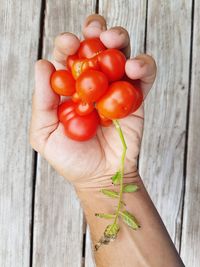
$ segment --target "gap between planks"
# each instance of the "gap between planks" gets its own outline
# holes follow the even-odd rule
[[[33,265],[33,258],[34,238],[34,225],[35,205],[35,192],[36,186],[37,168],[38,154],[37,152],[33,150],[34,157],[33,158],[33,170],[32,181],[33,179],[32,186],[32,201],[31,208],[32,206],[31,214],[32,218],[31,216],[30,235],[30,264],[29,262],[30,267],[34,266]],[[46,0],[41,0],[40,16],[39,31],[39,40],[38,45],[37,60],[42,59],[43,43],[44,26],[45,20]]]
[[[179,253],[180,255],[182,248],[182,239],[183,223],[185,204],[186,181],[187,177],[187,171],[188,143],[188,139],[190,120],[190,112],[191,92],[192,74],[193,54],[193,47],[194,27],[194,16],[195,4],[195,0],[192,0],[191,15],[191,26],[190,45],[190,54],[189,71],[189,75],[188,80],[189,78],[188,87],[188,96],[186,120],[186,128],[185,145],[184,158],[183,181],[183,185],[182,198],[183,196],[181,215],[180,235]]]

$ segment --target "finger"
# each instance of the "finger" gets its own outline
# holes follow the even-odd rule
[[[128,33],[127,30],[121,27],[114,27],[110,29],[106,31],[105,31],[100,34],[100,38],[104,45],[108,48],[112,48],[121,49],[128,58],[130,55],[130,38]]]
[[[78,38],[78,37],[71,33],[65,32],[67,33],[62,33],[56,37],[55,41],[55,45],[53,53],[54,61],[56,65],[57,63],[58,68],[65,66],[66,66],[66,62],[67,56],[75,54],[78,49],[80,45],[80,41]]]
[[[31,124],[30,131],[30,141],[34,149],[42,154],[45,143],[51,132],[55,130],[58,125],[57,108],[59,104],[60,98],[57,94],[55,94],[51,88],[50,83],[50,79],[51,75],[55,70],[54,66],[49,62],[45,60],[38,60],[35,65],[35,90],[33,95],[32,114]]]
[[[135,58],[127,60],[125,67],[125,70],[128,77],[134,80],[140,80],[140,85],[143,92],[143,94],[144,98],[145,98],[152,86],[156,77],[156,73],[157,69],[155,61],[151,56],[145,54],[141,54]]]
[[[104,17],[97,14],[94,14],[87,17],[84,23],[83,30],[82,30],[84,38],[92,38],[99,37],[102,32],[106,30],[106,21]]]

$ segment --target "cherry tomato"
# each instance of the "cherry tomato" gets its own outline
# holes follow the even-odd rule
[[[76,79],[85,71],[89,69],[99,70],[97,69],[99,69],[97,57],[93,57],[95,58],[87,59],[79,59],[75,60],[72,66],[72,74],[74,78],[75,79]]]
[[[85,59],[79,59],[75,60],[73,64],[71,69],[72,73],[73,76],[75,80],[79,77],[82,72],[82,67],[84,60]]]
[[[90,113],[94,110],[94,104],[92,103],[87,103],[81,102],[79,103],[78,103],[75,110],[77,114],[80,114],[78,115],[82,116],[86,115]]]
[[[133,112],[137,110],[140,106],[143,100],[143,94],[141,89],[140,86],[141,81],[139,79],[137,80],[133,80],[128,77],[127,76],[126,74],[123,78],[123,80],[128,82],[132,84],[136,90],[137,96],[137,100],[133,109]]]
[[[99,70],[98,59],[96,56],[94,57],[89,59],[85,59],[82,66],[82,71],[85,71],[89,69]]]
[[[90,39],[83,40],[80,45],[78,52],[79,58],[91,58],[98,54],[104,50],[106,49],[106,48],[99,38],[88,38]]]
[[[72,96],[71,98],[74,103],[79,103],[81,100],[77,92],[75,92]]]
[[[98,60],[101,71],[106,74],[107,77],[109,81],[115,81],[119,80],[124,76],[125,70],[125,65],[126,59],[123,53],[120,51],[116,49],[107,49],[99,54],[98,56]]]
[[[71,99],[68,99],[68,100],[60,104],[58,108],[58,117],[60,122],[64,122],[66,120],[66,116],[70,114],[72,112],[74,112],[76,105]]]
[[[134,105],[131,113],[136,111],[141,105],[143,101],[143,94],[141,88],[134,86],[137,97],[137,100],[135,101],[135,105]]]
[[[75,81],[70,72],[66,70],[58,70],[54,72],[53,73],[50,80],[51,86],[55,93],[56,93],[63,96],[71,96],[75,91]]]
[[[106,127],[110,126],[112,124],[112,120],[105,118],[103,115],[99,114],[100,120],[100,125]]]
[[[97,102],[96,107],[99,113],[100,114],[109,119],[117,119],[125,117],[131,113],[132,112],[134,112],[139,105],[138,94],[138,90],[132,85],[129,82],[125,81],[119,81],[112,83],[107,91],[107,93]],[[141,101],[140,104],[142,103]]]
[[[63,125],[65,130],[65,134],[70,138],[77,141],[85,141],[90,139],[94,136],[96,135],[97,130],[99,123],[99,118],[98,114],[96,110],[93,110],[90,114],[83,116],[78,115],[75,111],[76,105],[73,101],[69,100],[66,101],[59,106],[58,113],[59,120],[61,121]]]
[[[83,72],[77,80],[76,83],[76,90],[83,102],[85,102],[89,103],[94,102],[101,98],[105,93],[108,87],[108,82],[107,78],[104,73],[94,70],[88,70],[84,72]]]
[[[78,54],[73,54],[75,55],[69,55],[67,58],[66,65],[69,71],[70,70],[71,71],[72,66],[75,60],[79,59]]]

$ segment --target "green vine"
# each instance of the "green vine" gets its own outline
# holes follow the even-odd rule
[[[118,121],[119,120],[113,120],[113,123],[119,135],[122,145],[123,149],[121,158],[120,167],[119,169],[111,179],[112,179],[112,183],[115,185],[119,185],[119,192],[113,190],[103,189],[101,191],[103,194],[111,198],[116,198],[118,199],[118,203],[116,211],[114,214],[95,214],[97,217],[107,219],[114,219],[113,223],[108,225],[105,230],[103,235],[95,246],[95,247],[96,252],[102,245],[110,244],[109,243],[117,238],[117,235],[120,229],[119,223],[118,223],[120,216],[124,223],[125,223],[130,227],[135,230],[139,228],[139,224],[134,216],[126,210],[124,208],[125,204],[123,201],[123,193],[129,193],[134,192],[138,190],[138,186],[134,184],[129,184],[124,186],[123,182],[124,174],[124,167],[127,148],[127,147],[123,133],[120,125]]]
[[[118,216],[119,218],[119,213],[122,201],[123,195],[123,184],[124,168],[124,164],[127,148],[126,142],[125,141],[124,136],[119,123],[117,120],[114,120],[113,122],[118,133],[121,141],[122,142],[123,150],[121,158],[120,176],[120,187],[119,198],[118,205],[115,217],[114,224],[118,223],[117,222]]]

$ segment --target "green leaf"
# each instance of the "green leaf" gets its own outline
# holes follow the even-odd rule
[[[127,184],[129,185],[124,185],[123,188],[123,192],[128,193],[134,192],[138,191],[139,187],[138,185],[132,184]]]
[[[114,174],[116,175],[113,175],[111,179],[112,179],[112,183],[115,185],[118,185],[120,183],[121,177],[121,173],[122,172],[118,171]]]
[[[140,226],[136,219],[132,214],[127,211],[120,211],[119,213],[123,221],[130,227],[135,230],[139,228],[140,228]]]
[[[110,219],[114,219],[115,217],[115,215],[113,214],[105,214],[101,213],[97,213],[94,215],[100,218]]]
[[[101,192],[105,195],[112,198],[118,198],[119,197],[119,193],[115,191],[106,189],[101,189]]]
[[[113,240],[115,240],[119,231],[120,228],[118,224],[114,223],[115,224],[108,225],[105,230],[104,233],[104,237],[110,239],[110,241]]]

